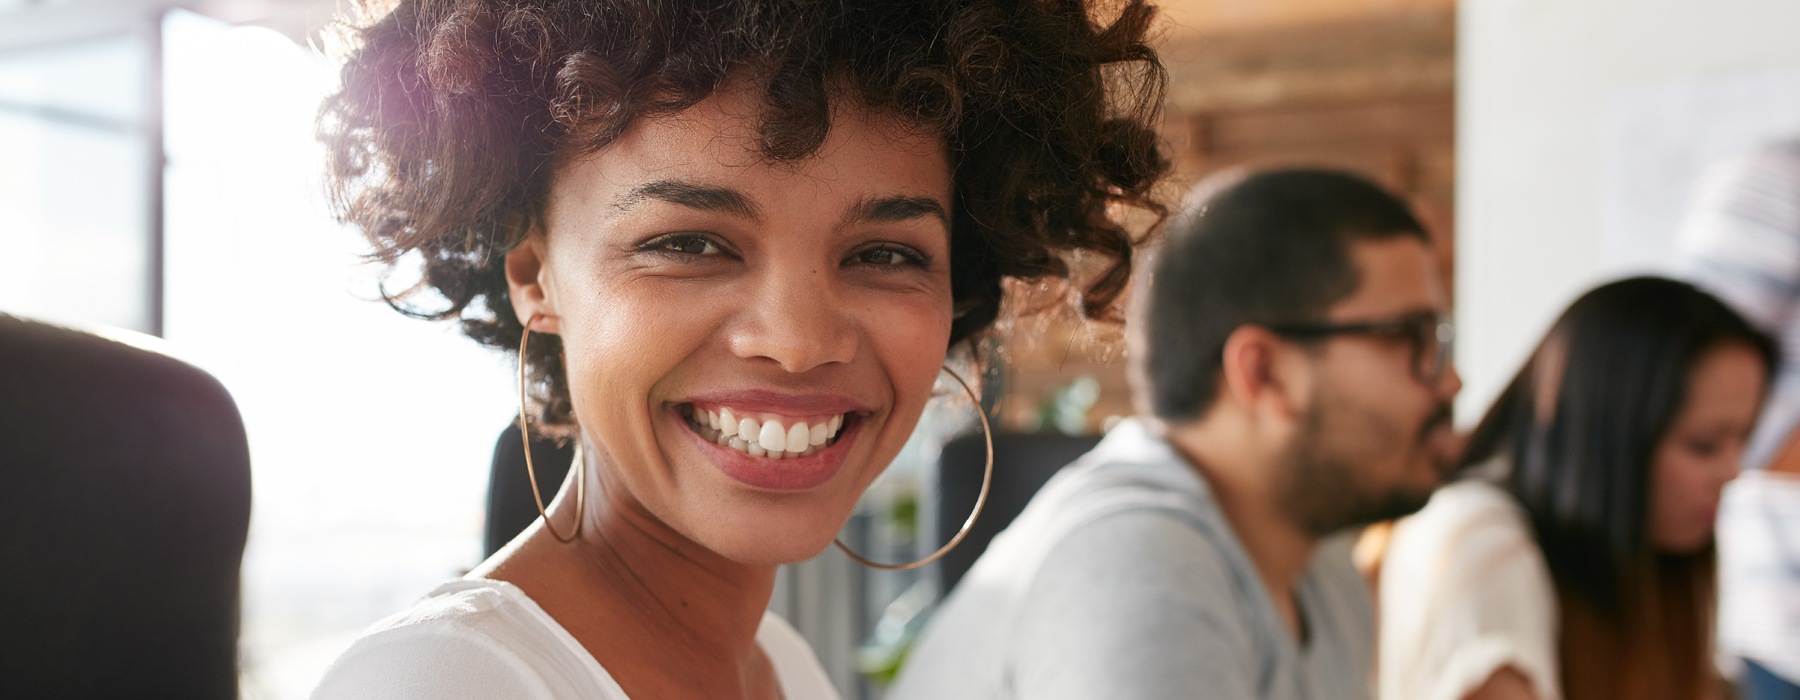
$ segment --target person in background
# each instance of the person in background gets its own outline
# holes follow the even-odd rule
[[[1719,689],[1710,661],[1714,581],[1713,526],[1722,488],[1736,473],[1777,357],[1774,342],[1718,300],[1684,282],[1641,276],[1588,291],[1565,311],[1474,430],[1461,465],[1467,477],[1440,490],[1422,512],[1397,524],[1389,540],[1380,582],[1379,696],[1407,700],[1690,700],[1715,697]]]
[[[1416,511],[1447,474],[1455,456],[1449,409],[1461,382],[1450,363],[1448,301],[1427,234],[1401,201],[1359,177],[1331,171],[1285,170],[1253,174],[1206,197],[1189,220],[1174,227],[1136,298],[1129,340],[1134,387],[1145,417],[1121,422],[1090,452],[1060,472],[988,549],[935,615],[888,696],[892,700],[1081,699],[1340,700],[1369,697],[1374,637],[1369,591],[1350,561],[1347,529]]]
[[[455,321],[476,341],[520,354],[522,429],[574,440],[578,455],[559,496],[533,525],[477,568],[367,631],[328,670],[314,698],[820,699],[837,697],[807,642],[767,610],[779,565],[813,558],[831,543],[864,491],[908,441],[951,352],[989,328],[1002,310],[1007,278],[1063,284],[1089,318],[1108,318],[1128,279],[1135,234],[1110,215],[1157,206],[1150,192],[1167,167],[1152,129],[1165,87],[1162,67],[1144,41],[1155,11],[1144,2],[970,2],[406,0],[355,32],[340,87],[321,115],[341,217],[367,234],[377,256],[417,283],[388,301],[416,315]],[[372,347],[369,361],[405,365]]]
[[[1719,531],[1720,587],[1719,644],[1722,655],[1742,661],[1740,694],[1743,700],[1800,700],[1800,432],[1794,429],[1800,422],[1800,138],[1768,145],[1717,165],[1704,176],[1698,198],[1679,232],[1676,268],[1679,275],[1720,297],[1759,326],[1782,340],[1784,354],[1767,407],[1747,449],[1744,474],[1727,489],[1721,504]]]

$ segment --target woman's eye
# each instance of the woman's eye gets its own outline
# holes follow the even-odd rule
[[[861,250],[853,256],[855,262],[859,264],[877,267],[889,267],[909,265],[923,267],[925,263],[924,255],[910,249],[893,245],[886,245]]]
[[[1687,444],[1688,449],[1697,456],[1706,457],[1710,457],[1716,454],[1722,447],[1721,442],[1710,440],[1689,440]]]
[[[676,234],[655,239],[644,244],[642,248],[651,251],[697,257],[717,255],[723,252],[719,245],[707,237],[690,234]]]

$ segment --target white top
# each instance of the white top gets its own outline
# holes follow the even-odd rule
[[[1351,565],[1347,539],[1337,537],[1319,548],[1297,584],[1296,598],[1309,634],[1305,644],[1296,641],[1275,609],[1258,573],[1199,473],[1168,444],[1133,419],[1117,425],[1097,447],[1052,478],[1005,533],[998,535],[935,615],[887,696],[891,700],[1092,700],[1099,697],[1144,700],[1353,700],[1369,697],[1373,626],[1369,590]]]
[[[1526,676],[1540,700],[1561,700],[1557,650],[1558,607],[1553,581],[1522,508],[1502,489],[1484,481],[1464,481],[1441,488],[1424,509],[1395,526],[1381,570],[1379,598],[1380,631],[1378,697],[1400,700],[1460,700],[1509,665]]]
[[[630,700],[613,678],[576,640],[515,585],[497,580],[463,579],[441,585],[408,610],[377,623],[333,663],[312,695],[314,700],[539,699]],[[769,658],[787,700],[838,700],[838,696],[806,641],[783,620],[766,612],[755,638]]]

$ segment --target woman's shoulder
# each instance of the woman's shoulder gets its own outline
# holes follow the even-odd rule
[[[502,581],[471,579],[444,584],[404,611],[374,624],[334,662],[313,694],[314,700],[362,698],[465,698],[506,697],[529,698],[592,697],[607,700],[624,700],[626,696],[612,679],[575,640],[519,589]]]
[[[520,632],[530,627],[521,623],[532,618],[531,612],[541,612],[524,592],[508,582],[486,579],[459,579],[441,584],[408,608],[376,623],[365,632],[365,637],[389,632],[406,633],[449,627],[484,628]]]
[[[502,580],[464,579],[443,584],[409,608],[371,626],[332,665],[312,695],[315,700],[411,698],[510,698],[547,699],[577,697],[599,700],[627,700],[627,694],[581,644],[519,588]],[[838,700],[838,696],[808,643],[792,626],[773,614],[765,614],[756,637],[774,666],[785,695],[792,700]]]
[[[1404,530],[1409,536],[1428,531],[1449,536],[1459,532],[1481,531],[1493,534],[1509,534],[1529,537],[1529,522],[1521,506],[1508,492],[1493,482],[1477,479],[1456,482],[1438,489],[1432,496],[1426,506],[1417,513],[1400,521],[1394,536],[1399,537]]]
[[[1510,494],[1496,484],[1481,480],[1470,480],[1447,485],[1434,494],[1425,508],[1395,525],[1384,556],[1382,575],[1384,589],[1400,584],[1461,587],[1476,586],[1499,571],[1508,571],[1511,577],[1525,577],[1533,591],[1548,589],[1547,569],[1525,511]]]
[[[1553,700],[1557,695],[1556,631],[1558,612],[1553,583],[1523,507],[1504,489],[1488,481],[1463,481],[1441,488],[1422,511],[1397,523],[1382,562],[1379,585],[1380,641],[1378,681],[1382,697],[1441,699],[1461,698],[1478,687],[1497,670],[1510,666],[1529,678],[1541,698]]]

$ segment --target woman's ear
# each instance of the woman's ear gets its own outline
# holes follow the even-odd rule
[[[556,310],[554,283],[546,259],[545,237],[535,230],[522,242],[506,254],[504,267],[509,289],[509,296],[515,313],[522,323],[529,323],[534,316],[539,317],[532,331],[560,333],[560,317]]]
[[[1300,352],[1268,329],[1252,325],[1244,325],[1235,330],[1226,340],[1221,362],[1221,399],[1237,403],[1251,414],[1262,414],[1269,411],[1290,419],[1297,417],[1307,398],[1298,394],[1305,389],[1305,378],[1296,375],[1308,371]]]

